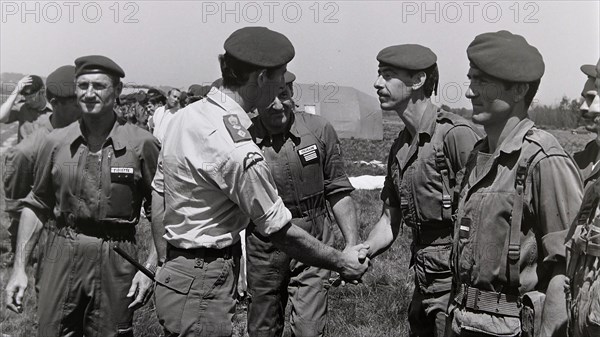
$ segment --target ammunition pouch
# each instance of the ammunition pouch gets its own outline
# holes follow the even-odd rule
[[[454,298],[454,303],[458,308],[477,313],[483,313],[496,316],[518,318],[521,323],[521,336],[526,337],[530,337],[539,336],[541,325],[541,319],[545,298],[545,294],[538,291],[529,292],[522,296],[511,295],[498,292],[486,291],[465,285],[463,285]]]

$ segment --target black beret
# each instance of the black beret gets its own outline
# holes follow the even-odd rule
[[[25,95],[29,95],[37,92],[43,88],[44,87],[44,83],[42,79],[39,76],[35,75],[30,75],[32,81],[31,84],[24,86],[21,91],[21,94]]]
[[[75,61],[76,73],[76,77],[77,77],[83,74],[94,73],[101,73],[118,76],[118,77],[123,78],[125,74],[122,68],[112,60],[107,57],[99,55],[90,55],[77,58]]]
[[[150,88],[149,90],[148,88],[147,94],[149,98],[153,98],[163,96],[165,96],[163,92],[161,90],[154,88]]]
[[[282,34],[271,30],[265,27],[246,27],[235,31],[228,37],[224,44],[225,51],[230,55],[239,60],[259,67],[272,68],[281,66],[290,62],[295,55],[295,50],[289,39]]]
[[[467,54],[469,59],[472,64],[485,73],[500,79],[512,82],[531,82],[541,79],[545,69],[545,65],[542,56],[537,49],[529,44],[524,37],[503,30],[503,31],[485,33],[478,35],[468,47]]]
[[[287,72],[284,75],[285,83],[288,84],[293,83],[296,79],[296,78],[295,74],[289,71],[285,71]]]
[[[46,82],[46,96],[51,95],[55,97],[63,97],[61,98],[75,97],[75,67],[71,65],[66,65],[58,68],[47,77]]]
[[[382,50],[378,53],[377,58],[381,65],[389,65],[398,68],[412,70],[421,70],[426,69],[433,65],[437,62],[437,56],[429,48],[416,44],[404,44],[402,45],[398,45],[387,47]]]
[[[598,76],[597,70],[595,65],[587,64],[586,65],[582,65],[580,68],[583,73],[590,77],[597,78]]]

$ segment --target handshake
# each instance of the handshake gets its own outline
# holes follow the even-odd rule
[[[370,260],[368,256],[369,252],[369,244],[363,243],[350,247],[346,247],[342,252],[338,270],[335,270],[339,273],[339,277],[333,279],[330,282],[332,286],[336,286],[345,281],[349,281],[353,284],[358,284],[362,276],[368,269],[370,265]]]

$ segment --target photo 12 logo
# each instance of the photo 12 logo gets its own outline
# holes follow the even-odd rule
[[[93,23],[97,23],[103,20],[116,23],[139,23],[138,15],[140,10],[138,2],[110,2],[106,1],[92,2],[66,1],[67,2],[23,1],[3,1],[1,4],[1,11],[2,23],[6,23],[13,20],[23,23],[55,23],[64,22],[73,23],[78,22]]]
[[[540,10],[538,3],[534,2],[511,2],[507,1],[493,2],[488,2],[466,1],[461,2],[447,1],[423,1],[419,2],[409,1],[404,1],[402,4],[402,23],[418,22],[425,23],[472,23],[477,22],[496,23],[503,19],[510,20],[515,23],[539,23],[538,15]]]
[[[252,24],[259,23],[272,23],[279,22],[296,23],[302,20],[317,23],[340,23],[339,6],[336,2],[308,2],[303,1],[299,2],[289,1],[280,2],[272,1],[261,2],[229,1],[214,2],[208,1],[202,1],[202,23],[223,23],[230,22]]]

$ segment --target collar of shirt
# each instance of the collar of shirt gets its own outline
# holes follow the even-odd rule
[[[253,136],[254,140],[257,145],[261,145],[270,139],[271,135],[269,134],[261,120],[260,120],[258,116],[252,119],[253,124],[250,130]],[[288,134],[292,138],[296,139],[300,139],[300,133],[297,127],[296,118],[295,113],[290,113],[290,120],[288,124],[289,128],[284,134],[287,138]]]
[[[120,150],[125,148],[127,143],[127,136],[124,131],[122,126],[115,113],[115,121],[111,130],[107,138],[107,141],[110,140],[114,150]],[[72,146],[78,142],[84,142],[85,138],[83,134],[84,125],[82,119],[80,119],[76,122],[78,125],[78,127],[74,127],[70,129],[66,137],[67,137],[68,143]]]
[[[214,104],[218,106],[222,109],[224,113],[233,114],[237,115],[242,126],[247,129],[252,125],[252,121],[248,116],[245,110],[233,99],[226,94],[222,92],[217,88],[213,88],[216,90],[210,90],[206,97],[209,100]]]
[[[430,138],[433,134],[435,129],[437,119],[436,116],[439,109],[430,101],[429,101],[421,119],[417,133],[421,136],[426,135]]]

